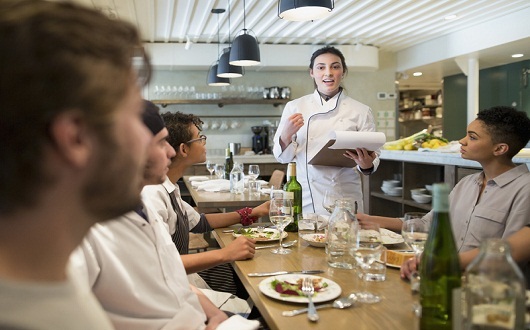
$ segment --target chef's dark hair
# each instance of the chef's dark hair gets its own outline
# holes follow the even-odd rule
[[[309,69],[313,69],[314,64],[316,57],[320,56],[320,55],[328,53],[333,54],[339,57],[340,58],[344,73],[348,71],[344,56],[341,51],[336,48],[332,46],[326,46],[324,47],[319,49],[314,52],[311,57],[310,62]]]

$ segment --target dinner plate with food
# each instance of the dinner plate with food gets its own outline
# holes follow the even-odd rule
[[[315,294],[312,298],[313,302],[316,303],[332,300],[340,296],[341,292],[340,286],[335,282],[329,279],[318,276],[298,274],[289,274],[285,275],[274,276],[267,278],[260,282],[259,287],[260,291],[266,296],[283,301],[308,304],[308,298],[304,294],[301,289],[303,278],[308,277],[312,279],[315,290]]]
[[[308,242],[311,246],[320,247],[325,247],[326,239],[326,235],[324,234],[305,234],[301,236],[302,239]]]
[[[232,235],[235,237],[244,236],[256,240],[256,242],[267,242],[278,241],[280,237],[280,233],[277,229],[269,228],[241,228],[241,229],[233,232]],[[288,236],[287,231],[282,233],[283,238]]]
[[[403,239],[402,235],[396,233],[390,230],[384,228],[380,228],[381,238],[384,245],[398,244],[404,242],[404,237]]]

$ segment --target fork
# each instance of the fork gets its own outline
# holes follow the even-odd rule
[[[307,316],[310,321],[316,322],[319,320],[319,316],[312,300],[312,297],[314,293],[314,288],[313,283],[311,278],[307,277],[303,279],[302,284],[302,291],[307,297],[309,301],[308,308],[308,312]]]

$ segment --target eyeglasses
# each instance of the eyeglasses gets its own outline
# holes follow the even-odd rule
[[[206,144],[207,136],[203,135],[199,135],[201,136],[198,138],[187,141],[186,144],[190,144],[194,142],[201,141],[203,146],[204,145]]]

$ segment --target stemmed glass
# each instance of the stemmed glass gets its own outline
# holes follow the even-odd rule
[[[350,230],[350,253],[354,258],[359,266],[362,273],[361,281],[363,282],[363,288],[362,292],[356,294],[359,302],[371,304],[380,302],[381,298],[374,294],[367,291],[366,273],[374,262],[379,262],[383,247],[379,225],[376,223],[363,221],[362,223],[352,223]]]
[[[333,212],[335,205],[336,201],[343,198],[342,194],[338,191],[336,187],[333,187],[333,188],[326,190],[325,193],[322,203],[322,205],[330,214]]]
[[[279,232],[280,237],[279,240],[279,248],[271,250],[272,253],[277,254],[288,254],[292,252],[292,250],[283,248],[282,244],[283,238],[284,229],[287,225],[293,221],[292,208],[292,203],[290,199],[276,198],[271,200],[269,211],[269,217],[271,222],[275,225]]]
[[[428,237],[429,225],[421,220],[421,218],[425,213],[406,213],[404,221],[402,227],[402,235],[406,243],[411,247],[414,252],[415,261],[418,262],[420,258],[424,248],[425,243]],[[419,291],[419,283],[420,279],[417,271],[413,274],[411,274],[411,288],[413,292]]]
[[[210,174],[210,180],[213,176],[213,174],[215,170],[215,165],[217,165],[213,162],[209,160],[207,160],[206,165],[206,167]]]
[[[248,170],[248,175],[251,181],[252,180],[256,180],[258,177],[260,173],[259,165],[249,165]]]
[[[223,164],[215,164],[215,175],[216,175],[218,179],[223,179],[225,175],[225,165]]]

